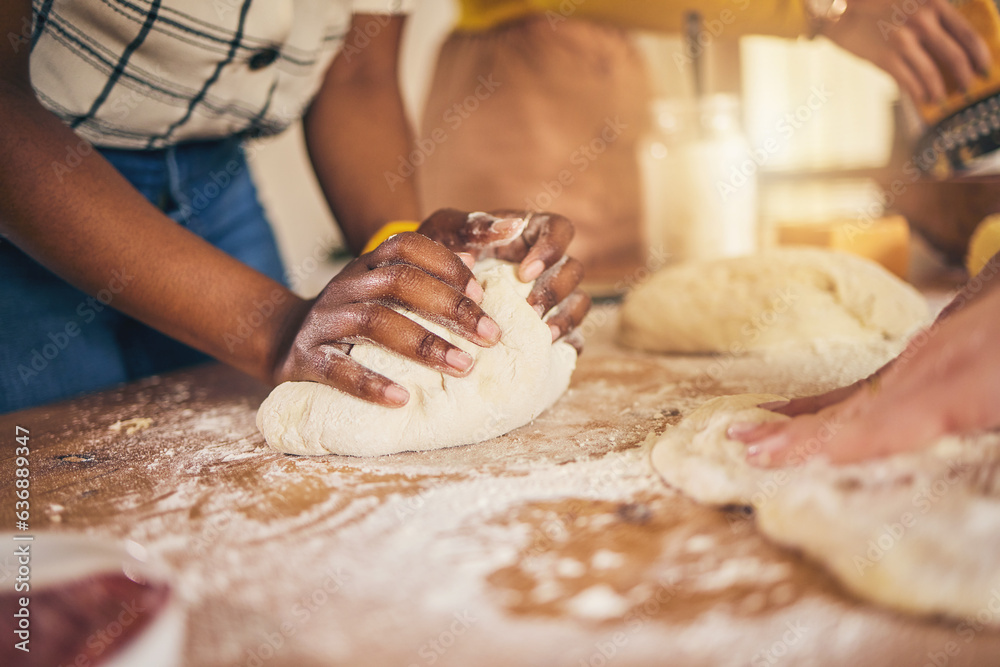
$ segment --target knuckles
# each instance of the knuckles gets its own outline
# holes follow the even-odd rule
[[[919,11],[910,18],[914,26],[923,34],[929,34],[938,23],[938,19],[935,13],[926,11],[920,12]]]
[[[411,251],[415,249],[425,237],[415,232],[402,232],[392,236],[381,244],[378,249],[378,253],[380,261],[388,261],[394,259],[401,259],[411,254]]]
[[[546,311],[558,304],[564,298],[569,298],[574,292],[582,279],[584,272],[583,264],[574,258],[568,257],[558,269],[558,273],[545,275],[537,281],[532,292],[532,303],[543,306]]]
[[[395,264],[378,270],[380,276],[384,282],[383,287],[389,292],[384,296],[396,298],[417,288],[422,275],[421,271],[407,264]]]
[[[568,297],[548,319],[548,323],[557,326],[566,334],[582,323],[591,306],[591,297],[578,289]]]
[[[388,325],[386,309],[378,304],[370,303],[357,303],[345,308],[343,314],[350,323],[348,330],[344,332],[346,339],[353,335],[359,335],[370,338],[371,333]]]
[[[532,215],[531,223],[528,228],[532,230],[535,239],[542,235],[543,230],[547,232],[548,236],[561,241],[562,250],[565,250],[575,233],[575,229],[569,219],[564,216],[557,213],[545,212],[540,212]]]
[[[545,313],[558,303],[558,297],[551,281],[536,283],[532,293],[532,297],[531,301],[532,305],[541,305]]]
[[[481,310],[469,297],[460,296],[452,306],[452,315],[455,320],[461,324],[474,327],[481,315]]]
[[[387,384],[384,378],[375,372],[361,366],[355,385],[361,397],[372,399],[377,399],[382,397],[386,384]]]
[[[570,297],[571,301],[571,318],[574,326],[580,324],[586,316],[592,305],[592,300],[590,296],[584,292],[578,290]]]
[[[584,276],[584,266],[580,261],[572,257],[567,257],[562,269],[561,274],[565,276],[567,280],[571,281],[574,286],[578,285]]]
[[[444,341],[433,334],[426,331],[417,343],[415,350],[417,356],[422,359],[435,359],[443,355]]]

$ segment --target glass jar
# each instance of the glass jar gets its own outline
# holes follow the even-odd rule
[[[704,96],[697,101],[677,100],[658,100],[653,103],[653,123],[647,138],[640,145],[640,165],[643,177],[645,231],[651,255],[668,255],[671,261],[690,259],[709,259],[750,254],[758,249],[757,172],[763,160],[756,160],[742,128],[739,99],[727,93]]]

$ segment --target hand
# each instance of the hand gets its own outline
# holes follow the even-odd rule
[[[493,346],[500,338],[500,327],[478,307],[484,292],[463,259],[421,234],[403,233],[390,238],[374,250],[354,260],[329,282],[320,295],[291,317],[286,327],[288,344],[278,356],[274,374],[276,382],[295,380],[322,382],[357,397],[389,407],[400,407],[409,400],[407,389],[371,369],[364,367],[348,355],[355,343],[373,343],[453,377],[467,375],[474,361],[468,354],[389,307],[402,307],[442,326],[483,347]]]
[[[583,276],[583,268],[579,261],[564,255],[573,235],[573,227],[566,218],[554,213],[514,211],[497,211],[490,214],[478,212],[469,214],[452,209],[443,209],[434,213],[422,223],[418,231],[456,252],[466,252],[477,258],[490,257],[519,263],[518,276],[524,282],[536,281],[527,299],[541,317],[547,317],[554,341],[567,335],[582,322],[591,305],[590,298],[578,286]],[[580,342],[571,337],[567,340],[579,349]]]
[[[899,357],[887,363],[870,376],[845,387],[837,388],[821,394],[793,399],[778,406],[764,405],[758,406],[791,417],[818,412],[824,408],[841,402],[862,388],[879,385],[883,376]],[[934,327],[938,326],[949,317],[955,314],[994,291],[1000,289],[1000,281],[994,279],[1000,272],[1000,251],[985,264],[979,274],[962,287],[953,299],[939,312]]]
[[[892,0],[849,0],[846,11],[838,22],[826,27],[822,33],[843,48],[869,61],[889,73],[917,104],[944,101],[949,88],[964,91],[971,85],[976,74],[985,75],[991,64],[990,50],[985,42],[962,15],[945,0],[924,0],[912,3],[913,13],[906,12],[907,4]]]
[[[1000,347],[995,343],[1000,337],[1000,289],[981,289],[981,293],[912,339],[906,350],[872,380],[829,394],[785,406],[778,411],[795,416],[790,421],[772,422],[751,428],[735,425],[729,435],[750,445],[747,459],[756,465],[769,466],[788,464],[805,452],[826,455],[833,463],[846,463],[925,447],[946,434],[969,434],[1000,427]],[[805,412],[814,407],[820,408],[814,415]]]

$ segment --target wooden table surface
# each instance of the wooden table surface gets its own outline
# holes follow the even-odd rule
[[[965,643],[953,622],[903,616],[860,601],[847,594],[819,567],[766,541],[743,515],[701,507],[664,485],[647,464],[647,435],[661,433],[707,397],[750,390],[802,395],[857,378],[892,352],[823,351],[824,364],[810,366],[805,352],[735,358],[654,356],[620,349],[613,344],[614,306],[600,306],[587,321],[588,344],[567,395],[534,423],[481,445],[371,459],[340,457],[304,458],[273,453],[256,430],[254,416],[266,388],[218,364],[150,379],[90,396],[0,417],[3,522],[13,526],[13,435],[16,424],[31,430],[33,528],[83,533],[111,541],[134,539],[168,567],[188,613],[185,665],[369,665],[386,666],[475,665],[601,666],[608,665],[995,665],[1000,663],[1000,634],[980,633]],[[132,434],[108,429],[116,420],[149,417],[153,425]]]

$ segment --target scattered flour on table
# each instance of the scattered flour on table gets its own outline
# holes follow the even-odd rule
[[[827,367],[808,366],[817,348],[736,358],[670,358],[617,349],[610,344],[613,317],[594,332],[569,391],[531,426],[475,446],[362,460],[337,457],[311,459],[273,454],[256,433],[253,405],[237,400],[195,412],[183,404],[136,437],[148,440],[124,453],[124,473],[95,481],[97,493],[87,498],[109,517],[88,530],[138,541],[174,569],[178,591],[191,610],[191,656],[200,664],[248,664],[248,651],[287,622],[294,633],[295,658],[351,663],[424,664],[418,651],[466,611],[476,618],[467,647],[482,653],[496,637],[495,653],[540,656],[540,665],[569,660],[555,651],[577,646],[585,662],[597,628],[618,610],[680,584],[709,598],[729,586],[752,588],[757,577],[772,583],[740,599],[749,610],[767,609],[776,600],[795,603],[733,630],[733,616],[725,605],[705,609],[694,620],[658,624],[654,631],[630,635],[629,649],[653,664],[666,650],[727,657],[710,664],[737,665],[735,649],[757,628],[776,628],[805,614],[832,620],[814,625],[817,656],[846,656],[858,642],[844,643],[839,624],[848,622],[842,603],[816,597],[800,599],[780,567],[751,551],[732,552],[728,527],[707,535],[710,525],[673,529],[648,573],[614,584],[630,568],[617,564],[618,547],[606,546],[603,555],[559,551],[567,536],[555,516],[540,522],[518,514],[571,500],[610,506],[610,510],[578,517],[575,529],[596,535],[618,523],[614,508],[635,506],[637,497],[662,499],[672,519],[687,520],[684,503],[651,472],[642,443],[650,431],[661,436],[680,416],[713,395],[754,391],[800,395],[826,389],[869,373],[894,352],[889,345],[864,355],[832,345]],[[516,569],[526,578],[524,594],[553,607],[558,617],[518,616],[508,609],[522,597],[516,587],[501,587],[488,581],[500,571]],[[477,663],[460,640],[439,664]],[[394,646],[413,646],[412,653],[377,654]],[[539,538],[555,547],[532,551]],[[597,306],[595,313],[614,313],[607,306]]]

